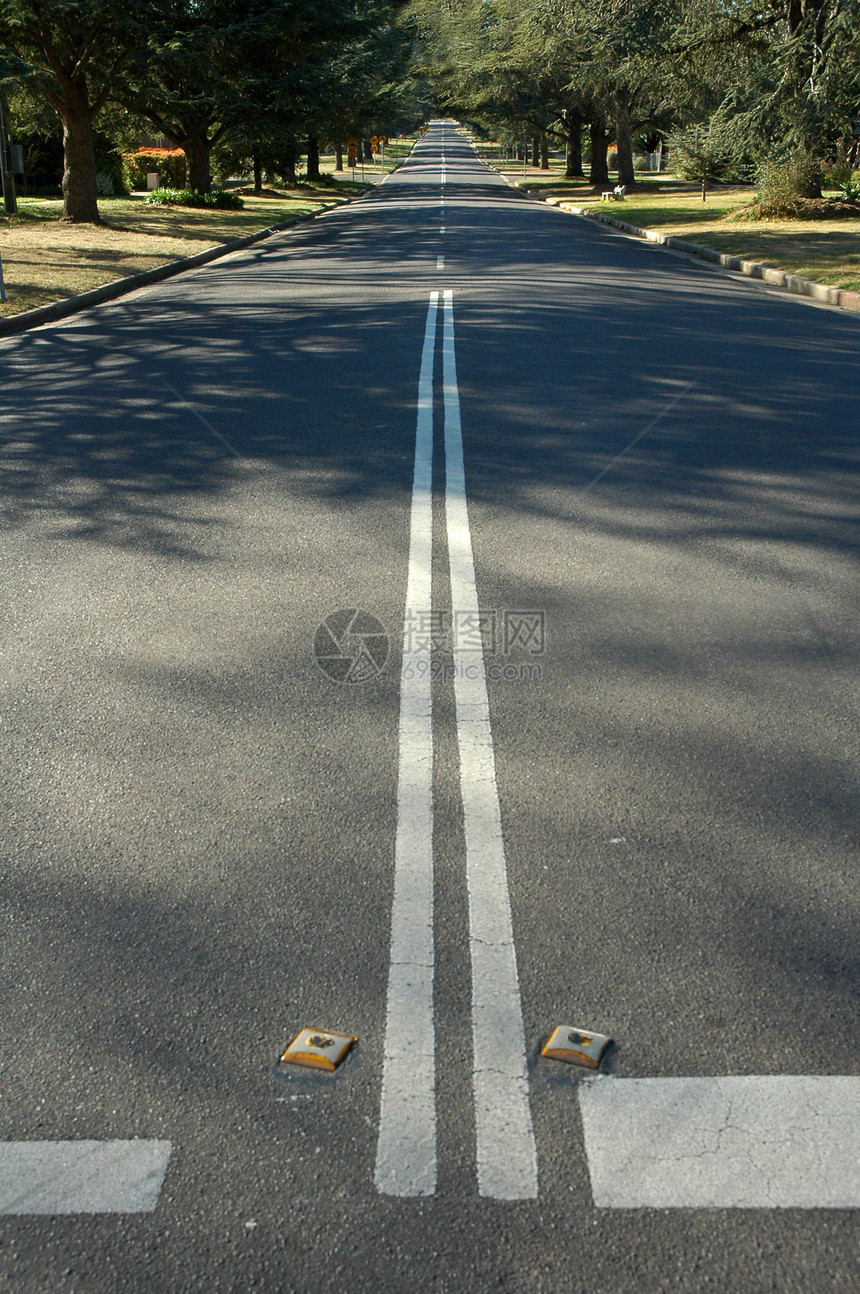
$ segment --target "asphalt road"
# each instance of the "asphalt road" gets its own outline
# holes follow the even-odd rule
[[[597,1172],[612,1154],[584,1136],[583,1110],[602,1093],[652,1091],[620,1080],[841,1075],[849,1112],[860,1073],[860,971],[858,967],[857,468],[860,320],[618,236],[525,198],[485,168],[454,129],[437,125],[398,173],[365,200],[201,270],[2,344],[2,769],[0,1142],[169,1141],[168,1169],[148,1211],[0,1215],[0,1275],[14,1291],[811,1291],[860,1287],[857,1207],[596,1203]],[[383,628],[341,641],[344,671],[368,648],[361,681],[334,682],[315,661],[317,627],[339,608],[367,611]],[[356,1034],[359,1041],[333,1076],[276,1064],[303,1026]],[[558,1023],[611,1036],[600,1080],[538,1054]],[[421,852],[433,867],[427,911],[405,907],[406,979],[391,948],[395,885]],[[487,685],[456,695],[471,544]],[[858,1128],[817,1116],[811,1183],[852,1174],[826,1165]],[[475,1098],[475,1057],[497,1030],[501,1095]],[[401,681],[429,628],[434,634],[432,693]],[[469,529],[456,528],[456,416],[461,423]],[[433,496],[412,488],[421,417],[432,462]],[[398,1002],[418,1031],[395,1062]],[[421,1143],[425,1175],[397,1172]],[[808,1176],[786,1149],[791,1190]],[[430,602],[408,606],[409,572]],[[772,1105],[789,1142],[793,1107]],[[767,1185],[779,1205],[780,1147]],[[382,1106],[394,1139],[383,1155]]]

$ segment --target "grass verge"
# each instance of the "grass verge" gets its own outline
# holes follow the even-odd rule
[[[151,207],[139,198],[100,198],[104,226],[70,225],[61,221],[62,202],[49,199],[20,199],[18,216],[0,215],[0,248],[7,298],[0,306],[0,319],[82,293],[113,281],[179,259],[320,209],[326,203],[349,200],[370,186],[339,179],[336,183],[302,184],[278,197],[246,197],[244,211]]]
[[[703,204],[699,187],[645,176],[623,203],[604,203],[588,184],[557,178],[538,178],[542,173],[530,170],[523,187],[537,197],[555,197],[583,207],[601,209],[636,226],[653,229],[701,244],[742,259],[758,262],[820,283],[851,291],[860,291],[860,218],[811,221],[772,220],[751,222],[734,218],[739,209],[751,201],[754,191],[750,186],[721,186],[710,189]],[[522,183],[522,171],[510,170],[509,177]]]

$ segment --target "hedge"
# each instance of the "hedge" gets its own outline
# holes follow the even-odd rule
[[[186,173],[186,158],[182,149],[153,148],[140,148],[135,152],[122,154],[123,176],[129,190],[142,190],[147,188],[147,173],[158,172],[160,186],[180,188],[184,186]]]

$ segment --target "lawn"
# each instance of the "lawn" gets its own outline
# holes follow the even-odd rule
[[[604,203],[587,182],[565,180],[562,175],[543,172],[529,167],[523,183],[522,164],[515,170],[513,162],[503,172],[536,196],[557,198],[587,209],[596,208],[640,227],[654,229],[693,241],[740,258],[757,262],[825,284],[852,291],[860,291],[860,218],[812,221],[750,221],[732,218],[736,212],[755,197],[752,186],[714,186],[708,190],[706,201],[702,203],[700,187],[654,175],[637,178],[637,190],[627,195],[623,203]]]
[[[0,318],[88,291],[119,278],[170,262],[321,209],[324,203],[343,202],[366,191],[369,185],[360,183],[360,168],[357,182],[339,178],[335,183],[301,184],[277,197],[244,197],[245,210],[233,211],[148,206],[141,197],[99,199],[104,223],[101,227],[63,223],[61,200],[19,198],[19,215],[10,217],[0,213],[0,248],[7,300],[0,304]],[[382,178],[381,168],[366,167],[367,180]]]

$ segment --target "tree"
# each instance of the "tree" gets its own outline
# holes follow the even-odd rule
[[[137,61],[133,108],[186,153],[186,186],[204,194],[211,189],[211,151],[229,132],[247,133],[249,116],[265,114],[267,105],[260,101],[261,72],[274,68],[275,53],[282,43],[287,16],[296,8],[269,0],[255,0],[243,7],[229,0],[165,0],[158,21],[152,24],[146,48]]]
[[[821,158],[836,150],[838,140],[851,133],[860,103],[860,0],[696,0],[674,39],[678,93],[688,101],[687,123],[705,126],[714,112],[733,132],[737,149],[762,158],[788,156],[798,151]]]
[[[24,86],[45,99],[62,122],[64,169],[62,183],[64,220],[100,223],[97,196],[97,177],[94,123],[112,96],[118,92],[133,56],[145,41],[145,25],[150,12],[147,0],[0,0],[0,38],[4,47],[0,56],[0,74],[5,85]]]
[[[211,186],[211,151],[222,142],[233,148],[242,140],[253,158],[271,157],[281,149],[291,154],[297,133],[305,134],[310,150],[310,170],[314,170],[333,74],[332,51],[362,40],[393,11],[392,0],[332,0],[324,8],[309,0],[166,0],[162,21],[153,27],[145,62],[139,66],[139,88],[133,106],[185,151],[188,160],[187,184],[203,193]]]
[[[737,157],[736,146],[730,130],[720,118],[715,115],[707,126],[676,133],[673,139],[673,158],[677,171],[685,178],[701,183],[702,202],[706,201],[707,184],[724,179],[737,170]]]

